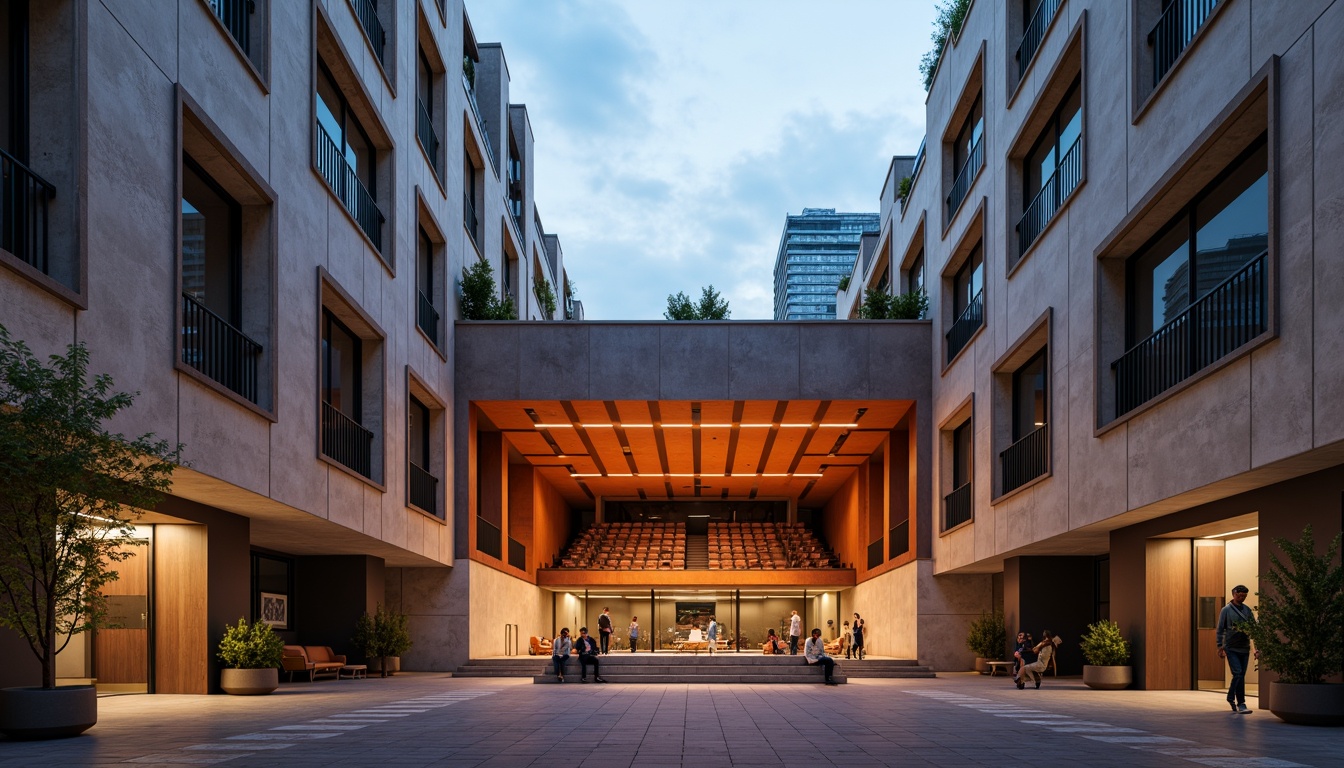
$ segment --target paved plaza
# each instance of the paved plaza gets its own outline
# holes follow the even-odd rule
[[[101,698],[99,725],[81,738],[41,743],[0,742],[0,766],[95,766],[135,764],[310,767],[314,766],[544,766],[616,768],[873,765],[908,766],[1242,766],[1337,766],[1344,751],[1344,730],[1288,726],[1264,711],[1241,717],[1226,712],[1221,695],[1201,692],[1091,691],[1076,680],[1047,680],[1040,690],[1017,691],[1008,680],[959,673],[930,680],[855,680],[842,687],[647,685],[538,686],[516,679],[454,679],[445,675],[413,674],[394,678],[284,685],[278,694],[265,697],[134,695]]]

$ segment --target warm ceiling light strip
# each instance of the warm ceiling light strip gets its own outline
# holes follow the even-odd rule
[[[818,426],[825,428],[858,428],[858,423],[823,423]]]
[[[782,428],[811,428],[813,424],[809,423],[783,423],[779,425]]]
[[[537,423],[533,426],[538,429],[565,428],[572,428],[574,425],[567,423]]]
[[[614,424],[610,423],[583,423],[578,426],[585,428],[610,428],[614,427]]]
[[[597,473],[569,473],[572,478],[713,478],[752,478],[756,477],[775,478],[823,478],[823,473],[778,473],[758,475],[754,473],[726,474],[714,473],[631,473],[610,474]]]
[[[650,423],[639,423],[631,424],[623,423],[619,426],[626,429],[639,428],[652,428],[654,425]]]
[[[1243,533],[1258,531],[1258,526],[1221,533],[1199,537],[1202,539],[1209,539],[1220,538]]]

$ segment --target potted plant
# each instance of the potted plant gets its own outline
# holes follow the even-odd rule
[[[998,610],[988,613],[982,612],[979,617],[971,622],[968,632],[966,643],[969,650],[976,654],[975,670],[983,674],[989,674],[988,661],[1002,660],[1005,651],[1007,640],[1003,614]]]
[[[221,670],[221,687],[226,693],[236,695],[252,695],[269,694],[279,687],[278,670],[282,662],[283,642],[266,623],[258,621],[250,625],[241,616],[237,625],[227,627],[219,645],[218,657],[227,667]]]
[[[362,650],[368,661],[369,671],[378,672],[383,678],[400,670],[400,656],[411,647],[412,643],[407,626],[408,620],[405,615],[388,610],[379,603],[374,614],[364,613],[357,622],[353,644]]]
[[[1123,690],[1132,684],[1132,667],[1128,664],[1131,652],[1129,644],[1122,636],[1118,624],[1109,620],[1102,620],[1090,625],[1080,639],[1081,650],[1087,663],[1083,666],[1083,682],[1090,688],[1102,690]]]
[[[133,403],[133,394],[114,392],[112,379],[104,374],[88,379],[88,350],[80,343],[43,363],[0,325],[0,492],[0,596],[0,624],[24,638],[41,665],[41,686],[0,690],[0,731],[12,738],[33,739],[75,736],[97,723],[97,701],[94,686],[56,686],[56,656],[74,636],[97,627],[107,611],[101,588],[118,577],[115,565],[129,557],[135,520],[141,510],[153,509],[169,485],[181,449],[147,435],[131,438],[108,432],[103,424]]]
[[[1317,555],[1312,527],[1307,525],[1298,544],[1278,538],[1274,544],[1288,556],[1289,565],[1285,565],[1277,555],[1272,555],[1268,574],[1261,577],[1266,588],[1256,592],[1259,601],[1256,620],[1236,625],[1252,639],[1258,651],[1261,667],[1275,673],[1279,679],[1269,682],[1269,711],[1288,723],[1312,725],[1344,725],[1344,685],[1323,682],[1327,676],[1338,674],[1344,666],[1344,571],[1339,562],[1341,535],[1336,535],[1323,555]]]

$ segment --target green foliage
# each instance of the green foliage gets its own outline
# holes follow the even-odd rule
[[[463,276],[460,282],[460,297],[459,304],[462,317],[467,320],[510,320],[517,319],[517,312],[512,297],[499,298],[492,267],[488,261],[478,260],[463,269]]]
[[[474,91],[475,85],[475,62],[468,56],[463,56],[463,74]]]
[[[88,376],[89,353],[83,344],[70,345],[64,355],[52,355],[45,364],[0,324],[0,625],[19,633],[41,663],[43,688],[55,686],[55,658],[73,636],[97,627],[107,611],[101,588],[119,577],[113,565],[130,557],[134,520],[142,510],[153,509],[171,484],[171,475],[182,450],[148,434],[132,439],[106,431],[104,423],[133,404],[133,394],[113,391],[113,380],[107,375]]]
[[[283,641],[272,630],[271,626],[261,621],[253,623],[250,627],[245,619],[241,618],[236,626],[227,626],[219,645],[218,657],[228,668],[241,669],[255,669],[278,668],[282,662]]]
[[[905,201],[909,194],[912,187],[913,181],[912,177],[908,176],[904,176],[899,183],[897,193],[898,197],[901,201]]]
[[[1323,555],[1317,555],[1312,526],[1307,524],[1298,543],[1276,538],[1275,543],[1288,557],[1290,566],[1286,566],[1276,554],[1272,555],[1269,573],[1260,577],[1266,588],[1256,592],[1259,601],[1257,621],[1237,623],[1237,627],[1251,638],[1259,652],[1262,666],[1277,673],[1283,683],[1308,684],[1319,683],[1344,668],[1344,570],[1339,563],[1341,534],[1336,535]]]
[[[993,660],[1003,659],[1007,642],[1003,613],[997,610],[990,613],[981,613],[980,617],[972,622],[968,631],[966,645],[977,657]]]
[[[576,288],[575,282],[566,276],[564,288],[565,295],[564,314],[564,319],[569,320],[573,320],[573,304],[575,296]]]
[[[964,23],[972,0],[945,0],[936,6],[937,15],[933,23],[934,31],[931,36],[934,47],[921,58],[920,69],[925,90],[929,90],[946,44],[959,34]]]
[[[557,306],[557,299],[554,290],[544,276],[537,274],[534,277],[534,292],[545,314],[548,318],[553,317]]]
[[[902,319],[909,320],[922,318],[928,307],[927,295],[921,290],[903,294],[893,295],[880,290],[866,289],[863,303],[860,308],[859,315],[861,319]]]
[[[693,303],[683,291],[668,296],[667,307],[663,317],[668,320],[727,320],[731,314],[728,303],[710,284],[702,289],[702,293],[698,302]]]
[[[1125,666],[1130,658],[1130,644],[1122,637],[1118,624],[1108,620],[1102,620],[1090,625],[1080,639],[1080,648],[1088,664],[1094,666]]]
[[[839,283],[837,287],[839,292],[847,291],[851,281],[851,275],[846,275],[840,278]]]
[[[365,613],[357,620],[355,634],[352,641],[355,646],[361,649],[366,657],[373,658],[400,656],[413,645],[408,628],[408,617],[403,614],[391,611],[379,604],[374,614]]]

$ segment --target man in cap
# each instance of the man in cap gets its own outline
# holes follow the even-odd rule
[[[1231,681],[1227,696],[1227,700],[1234,714],[1252,714],[1245,702],[1245,676],[1250,656],[1250,638],[1236,625],[1255,621],[1251,607],[1244,605],[1249,589],[1243,585],[1237,585],[1232,590],[1232,600],[1223,607],[1217,623],[1216,636],[1219,658],[1226,658],[1231,674]]]

